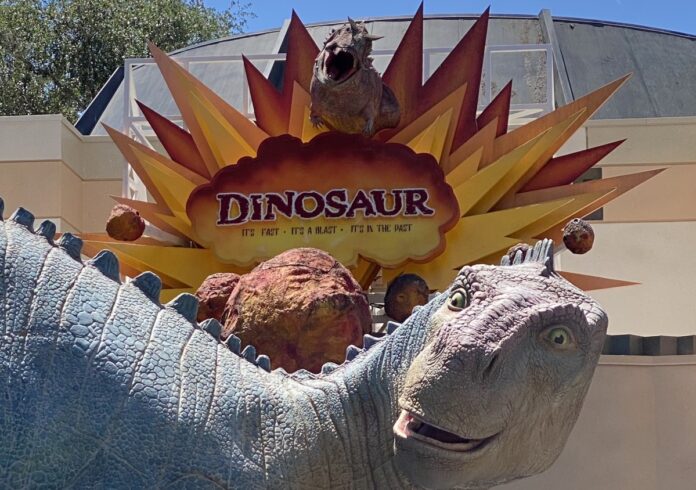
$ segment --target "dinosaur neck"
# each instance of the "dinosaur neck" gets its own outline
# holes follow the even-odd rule
[[[441,300],[436,300],[416,312],[392,334],[339,369],[337,373],[340,382],[345,384],[345,391],[342,395],[341,402],[346,413],[346,431],[354,436],[349,439],[354,447],[349,451],[354,455],[365,455],[364,468],[371,468],[371,472],[362,476],[370,484],[392,487],[405,485],[392,464],[393,448],[393,426],[398,417],[399,409],[398,402],[407,372],[413,360],[421,351],[430,336],[431,315],[441,304]],[[358,481],[362,475],[353,475]]]

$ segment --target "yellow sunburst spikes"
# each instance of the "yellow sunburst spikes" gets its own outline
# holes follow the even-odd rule
[[[614,192],[612,190],[575,195],[572,201],[548,214],[541,219],[522,228],[513,235],[518,241],[524,241],[531,237],[536,237],[551,229],[558,224],[566,224],[570,217],[581,210],[590,207],[608,194]]]
[[[497,160],[496,162],[476,172],[473,176],[461,183],[453,186],[453,190],[458,201],[461,215],[474,214],[478,214],[471,209],[493,190],[497,184],[509,173],[511,169],[521,161],[531,150],[538,142],[541,137],[541,135]],[[456,170],[447,176],[446,179],[452,186],[452,175],[456,176]],[[482,149],[480,149],[479,156]]]
[[[407,144],[410,147],[417,153],[430,153],[436,160],[441,161],[445,144],[449,129],[451,125],[453,109],[449,109],[443,114],[437,117],[427,129]]]
[[[425,278],[432,289],[446,289],[459,268],[465,264],[473,263],[502,249],[506,249],[520,241],[508,237],[522,228],[572,201],[571,198],[472,216],[463,217],[446,236],[448,245],[443,253],[428,263],[422,264],[409,264],[404,268],[388,270],[384,269],[385,279],[393,278],[407,268],[409,272],[418,274]]]
[[[303,128],[305,124],[309,119],[309,108],[311,104],[311,99],[310,94],[303,89],[296,81],[293,81],[292,97],[290,107],[290,113],[288,123],[288,129],[287,133],[292,135],[299,136],[303,135]],[[307,141],[303,137],[303,141]]]
[[[447,163],[442,165],[443,170],[448,174],[456,170],[462,173],[464,177],[472,176],[479,168],[482,168],[491,162],[498,126],[498,119],[495,118],[449,155]],[[460,168],[464,162],[469,162],[469,156],[480,150],[482,151],[479,163],[474,167],[470,167]]]
[[[453,189],[468,181],[476,172],[482,160],[485,149],[481,147],[456,166],[450,173],[446,174],[445,180]]]
[[[172,212],[179,211],[185,211],[187,198],[197,185],[161,164],[162,155],[158,158],[148,154],[136,147],[132,147],[132,151],[139,165],[150,177],[163,198],[165,203]]]
[[[441,116],[446,115],[449,111],[450,115],[443,119],[438,126],[444,134],[439,136],[443,139],[441,144],[442,148],[438,151],[441,155],[439,164],[444,165],[450,152],[454,134],[455,124],[459,117],[461,106],[467,90],[467,85],[464,84],[444,98],[427,111],[390,138],[388,142],[406,144],[410,146],[409,142],[417,141],[421,136],[429,130],[432,125],[436,123]],[[443,125],[445,121],[452,124]]]
[[[252,156],[256,155],[256,149],[246,142],[242,136],[233,125],[229,123],[215,107],[211,105],[210,101],[203,99],[200,95],[193,93],[190,98],[191,110],[202,131],[206,136],[206,142],[215,158],[217,166],[216,171],[224,167],[235,163],[244,156]]]
[[[471,214],[482,214],[492,209],[500,199],[513,189],[519,182],[521,178],[527,174],[543,154],[547,152],[549,147],[556,145],[558,141],[570,126],[574,124],[584,111],[584,109],[574,113],[569,117],[553,126],[535,140],[533,138],[534,143],[528,150],[524,152],[516,163],[510,169],[471,209]],[[522,146],[527,149],[527,144]]]
[[[582,97],[575,101],[520,127],[513,131],[505,134],[496,140],[494,158],[498,158],[544,131],[567,119],[573,114],[583,111],[582,116],[575,120],[567,129],[568,138],[588,119],[592,116],[595,112],[617,90],[632,75],[628,74]],[[565,139],[559,139],[556,144],[549,146],[545,154],[547,160],[565,143]],[[523,186],[527,182],[521,182]]]
[[[260,144],[268,135],[242,114],[227,103],[150,42],[149,47],[170,90],[210,174],[214,175],[221,166],[235,163],[237,155],[254,155]],[[219,131],[228,139],[225,151],[210,145],[219,138]]]
[[[585,216],[633,188],[662,172],[663,168],[605,179],[602,179],[576,184],[532,191],[515,195],[514,205],[524,205],[528,203],[544,201],[581,194],[604,193],[600,198],[581,208],[576,209],[573,213],[565,217],[565,220],[554,225],[543,232],[543,236],[558,242],[562,239],[562,229],[566,222],[574,218],[580,218]]]
[[[180,221],[176,217],[171,216],[165,206],[161,206],[155,203],[133,200],[112,195],[110,197],[119,203],[127,205],[137,210],[143,218],[153,225],[166,232],[181,238],[195,241],[191,227]]]
[[[328,130],[327,126],[314,127],[310,120],[310,114],[311,98],[309,93],[305,90],[296,82],[294,82],[290,110],[290,115],[288,125],[288,134],[295,136],[300,137],[303,142],[308,142],[317,135]]]

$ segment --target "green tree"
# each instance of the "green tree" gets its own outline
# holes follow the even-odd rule
[[[228,9],[220,11],[205,6],[202,0],[0,0],[0,115],[11,115],[61,113],[73,121],[95,96],[114,70],[123,63],[124,58],[148,56],[146,41],[151,40],[163,50],[170,51],[192,44],[236,33],[242,32],[251,13],[248,4],[237,0],[232,0]]]

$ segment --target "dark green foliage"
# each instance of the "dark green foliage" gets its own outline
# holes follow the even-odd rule
[[[250,16],[249,5],[236,0],[232,0],[228,9],[222,12],[205,6],[201,0],[0,0],[0,115],[61,113],[73,121],[89,103],[116,68],[122,64],[124,58],[148,56],[146,41],[150,40],[164,50],[169,51],[199,42],[241,32]]]

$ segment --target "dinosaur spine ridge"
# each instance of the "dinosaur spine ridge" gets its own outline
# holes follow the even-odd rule
[[[58,242],[58,246],[63,249],[66,253],[76,261],[81,262],[81,254],[83,243],[81,239],[66,231],[61,237]],[[33,232],[31,228],[28,229]]]
[[[37,233],[42,236],[47,240],[49,244],[54,245],[54,239],[56,231],[56,225],[49,220],[44,220],[41,224]]]
[[[173,309],[186,319],[192,324],[197,325],[196,320],[199,304],[198,299],[194,295],[187,293],[182,293],[164,306]]]
[[[149,271],[146,271],[135,277],[131,282],[134,286],[141,290],[151,301],[161,306],[159,300],[162,284],[160,278],[155,274]]]
[[[220,338],[222,327],[218,320],[212,319],[204,321],[200,325],[195,322],[199,304],[198,300],[193,294],[182,293],[169,303],[163,306],[159,299],[162,287],[161,279],[154,273],[146,271],[133,278],[130,282],[136,287],[157,306],[169,308],[175,311],[199,329],[208,333],[219,343],[224,343],[233,353],[264,370],[270,373],[271,367],[271,361],[268,355],[257,355],[255,347],[248,345],[240,356],[241,340],[233,334],[224,341]],[[83,241],[69,232],[63,233],[58,241],[54,242],[56,230],[55,224],[48,220],[43,221],[38,230],[34,230],[35,217],[32,213],[24,208],[20,207],[8,218],[24,227],[34,235],[41,236],[53,247],[61,248],[72,258],[78,262],[82,263],[81,256]],[[120,284],[120,264],[116,255],[108,250],[102,250],[84,265],[93,267],[108,279]],[[4,201],[0,196],[0,221],[4,221]]]
[[[553,240],[547,239],[542,239],[533,246],[525,250],[517,250],[513,258],[506,254],[501,258],[500,266],[509,266],[520,265],[526,263],[542,263],[545,267],[545,275],[555,273],[553,260],[554,252],[554,247]]]
[[[87,262],[87,264],[92,266],[99,270],[104,276],[120,284],[120,266],[117,257],[110,251],[106,250],[102,250],[92,259]]]
[[[20,207],[11,215],[10,219],[23,226],[33,233],[34,233],[33,225],[35,219],[33,214],[24,208]]]

